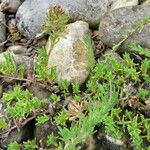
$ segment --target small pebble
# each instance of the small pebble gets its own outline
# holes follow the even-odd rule
[[[33,50],[33,48],[31,47],[27,49],[27,53],[31,53]]]
[[[31,39],[27,41],[27,45],[29,45],[34,41]]]
[[[16,45],[8,47],[8,49],[7,50],[11,52],[12,52],[17,55],[24,54],[27,50],[28,49],[24,46],[20,45]]]
[[[27,43],[27,39],[24,38],[19,41],[22,43]]]
[[[2,97],[3,91],[3,86],[4,85],[0,84],[0,97]]]
[[[2,3],[0,4],[0,8],[2,12],[7,13],[16,13],[18,9],[21,4],[20,0],[2,0]]]

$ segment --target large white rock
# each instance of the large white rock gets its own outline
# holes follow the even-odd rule
[[[58,74],[58,78],[57,76],[58,81],[62,79],[64,79],[70,82],[74,82],[83,83],[87,78],[89,74],[88,61],[87,53],[83,38],[84,38],[85,35],[89,33],[89,26],[86,22],[80,21],[78,21],[74,23],[68,25],[67,29],[64,31],[65,37],[60,38],[60,39],[50,52],[48,64],[49,68],[56,67]],[[49,51],[50,40],[49,39],[47,46],[47,50]]]

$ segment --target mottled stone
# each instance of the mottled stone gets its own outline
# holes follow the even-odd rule
[[[88,65],[88,61],[87,52],[85,47],[83,38],[89,31],[89,27],[87,23],[81,21],[77,21],[77,22],[70,24],[69,24],[67,28],[68,32],[65,36],[65,38],[62,37],[57,43],[51,51],[50,50],[50,39],[48,42],[47,47],[47,51],[50,51],[49,60],[48,64],[49,68],[56,67],[56,68],[58,72],[58,81],[62,79],[65,79],[71,82],[74,82],[83,83],[86,79],[89,73]]]

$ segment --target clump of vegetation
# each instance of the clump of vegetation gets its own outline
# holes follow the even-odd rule
[[[72,95],[69,91],[69,83],[65,80],[60,82],[59,86],[61,91],[60,99],[63,98],[63,99],[73,95],[79,97],[78,101],[74,100],[70,101],[67,110],[62,108],[54,117],[54,121],[57,125],[59,130],[59,136],[49,135],[47,139],[47,147],[55,147],[59,149],[64,149],[68,150],[73,149],[80,149],[79,144],[84,141],[95,133],[95,126],[102,124],[104,125],[106,134],[111,136],[116,139],[122,139],[127,132],[131,141],[129,147],[134,147],[137,149],[145,148],[144,147],[143,141],[149,141],[150,133],[150,125],[149,123],[150,119],[144,116],[141,112],[141,107],[143,106],[143,102],[145,98],[149,97],[149,93],[145,87],[138,87],[142,82],[149,83],[150,76],[146,70],[149,70],[149,65],[144,65],[147,59],[145,59],[139,64],[134,63],[134,61],[128,53],[125,53],[121,62],[116,59],[115,53],[111,52],[106,55],[104,59],[99,60],[95,66],[92,70],[88,81],[86,85],[87,89],[86,89],[83,94],[80,90],[80,86],[76,84],[71,85],[73,91]],[[22,117],[22,123],[27,117],[28,119],[29,114],[34,113],[38,126],[44,123],[50,119],[45,111],[42,107],[48,103],[47,99],[43,102],[38,99],[33,97],[29,91],[21,91],[21,86],[16,86],[11,93],[4,93],[2,99],[7,106],[5,110],[10,116],[10,118],[17,119]],[[6,122],[8,120],[2,119],[0,122],[0,128],[3,130],[7,129]],[[50,95],[53,103],[57,102],[59,96],[54,93]],[[68,128],[67,123],[73,116],[76,119],[72,119],[70,123],[70,128]],[[130,88],[136,88],[136,92],[130,93]],[[13,143],[15,147],[18,144]],[[73,105],[70,104],[73,102]]]
[[[23,145],[19,144],[15,141],[9,144],[8,149],[9,150],[18,150],[22,149],[27,150],[33,150],[38,148],[37,144],[36,146],[36,141],[34,140],[29,140],[25,142],[23,142]]]
[[[15,73],[15,65],[13,61],[9,52],[6,52],[4,55],[5,61],[1,64],[0,65],[0,72],[2,72],[6,74],[11,74],[11,75]]]
[[[1,100],[5,106],[3,113],[3,117],[0,121],[0,136],[25,125],[34,118],[36,127],[42,125],[50,120],[56,124],[58,128],[58,135],[50,134],[47,138],[47,149],[55,148],[59,150],[80,150],[82,143],[92,136],[96,136],[97,132],[95,128],[101,125],[104,126],[104,130],[105,134],[117,140],[123,140],[125,135],[128,140],[128,144],[124,142],[127,148],[142,149],[150,149],[145,143],[150,144],[150,119],[143,113],[142,108],[146,105],[145,101],[150,98],[150,93],[143,83],[149,84],[150,80],[150,61],[145,57],[140,63],[136,63],[129,53],[124,53],[121,57],[115,53],[116,49],[122,44],[122,42],[115,46],[114,46],[113,50],[106,54],[100,59],[96,63],[90,56],[93,58],[93,53],[91,53],[91,42],[89,37],[85,37],[84,40],[90,61],[89,66],[90,70],[90,74],[84,90],[83,91],[78,83],[71,84],[65,80],[60,81],[58,85],[59,92],[51,92],[49,99],[41,100],[35,97],[20,83],[14,87],[14,89],[10,92],[4,92]],[[48,86],[52,86],[49,83],[55,79],[57,74],[55,69],[52,69],[49,73],[48,62],[48,55],[45,49],[41,48],[38,53],[38,63],[35,69],[35,81],[41,85],[43,83]],[[54,44],[60,36],[61,31],[64,29],[64,23],[68,23],[66,16],[60,7],[54,7],[50,8],[49,19],[52,18],[45,27],[46,27],[45,32],[49,34]],[[22,143],[13,142],[8,145],[8,150],[15,150],[23,149],[28,150],[32,149],[43,148],[35,138]],[[0,65],[0,73],[6,73],[13,76],[15,67],[8,53],[5,57],[6,63]],[[146,57],[149,57],[150,53],[144,51],[145,49],[134,44],[130,47],[140,54]],[[55,113],[51,114],[49,109],[51,105],[50,102],[53,106],[51,108],[55,109]],[[15,123],[8,124],[11,119]],[[22,81],[28,81],[27,79]]]
[[[43,32],[49,35],[50,41],[51,42],[50,45],[50,51],[58,41],[60,37],[64,37],[64,31],[69,20],[69,18],[65,11],[63,9],[60,5],[53,5],[51,6],[50,6],[47,12],[47,22],[45,23]]]
[[[93,53],[92,42],[90,36],[86,34],[84,37],[84,44],[86,48],[86,52],[88,60],[88,64],[89,62],[88,67],[91,71],[92,70],[95,64],[94,51]]]
[[[53,81],[56,79],[57,75],[57,71],[55,67],[51,68],[48,68],[48,55],[45,48],[39,48],[38,53],[38,63],[36,65],[36,76],[38,80]]]

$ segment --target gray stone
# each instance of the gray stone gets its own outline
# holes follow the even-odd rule
[[[16,15],[17,23],[18,28],[21,33],[22,34],[27,37],[29,38],[33,38],[37,33],[41,32],[42,28],[42,25],[45,23],[46,19],[46,12],[49,6],[50,2],[50,0],[26,0],[19,8]]]
[[[50,92],[42,87],[38,86],[40,85],[33,84],[31,84],[27,87],[30,92],[35,96],[40,99],[44,99],[49,98],[50,94]]]
[[[42,29],[42,25],[45,23],[46,19],[46,13],[49,6],[54,4],[58,4],[64,8],[64,9],[69,16],[70,20],[71,21],[75,21],[79,20],[86,21],[88,24],[89,22],[90,27],[97,27],[102,16],[109,10],[110,10],[111,4],[117,0],[26,0],[19,8],[17,14],[16,13],[16,17],[18,24],[18,28],[23,35],[29,38],[31,38],[35,37],[37,33],[40,33]]]
[[[3,93],[3,86],[1,82],[0,84],[0,99],[2,97]],[[1,110],[1,109],[0,108],[0,110]]]
[[[39,126],[36,126],[35,129],[34,135],[38,143],[40,140],[41,145],[42,144],[45,148],[47,144],[47,136],[53,133],[54,135],[58,135],[58,129],[55,123],[51,122],[52,121],[47,121],[47,122]]]
[[[16,13],[17,11],[17,10],[21,4],[21,1],[19,0],[2,0],[2,3],[0,4],[0,8],[2,12],[11,13]]]
[[[6,28],[5,24],[6,24],[5,16],[1,11],[0,14],[0,43],[4,42],[6,38]],[[1,47],[1,46],[0,45],[0,47]]]
[[[7,51],[13,52],[14,54],[19,55],[23,54],[27,51],[27,47],[20,45],[15,45],[8,47]]]
[[[87,78],[89,74],[88,63],[89,60],[88,59],[86,48],[84,44],[83,38],[89,31],[89,27],[87,23],[86,22],[78,21],[77,22],[70,24],[69,24],[67,28],[64,32],[65,38],[64,37],[60,38],[58,42],[56,44],[51,51],[50,50],[50,46],[48,45],[51,45],[49,39],[47,46],[47,51],[50,52],[48,66],[49,68],[56,67],[58,73],[57,77],[58,81],[62,79],[68,80],[70,82],[74,82],[83,83]],[[66,32],[66,36],[65,34]]]
[[[33,128],[32,128],[28,126],[25,126],[21,128],[19,132],[17,129],[12,130],[8,135],[7,137],[3,138],[0,139],[0,146],[5,149],[8,148],[8,144],[10,144],[10,143],[15,141],[19,143],[20,143],[29,139],[32,138],[33,132]]]
[[[139,1],[138,3],[138,0],[118,0],[114,1],[114,2],[111,7],[111,10],[117,9],[122,7],[133,6],[138,5]]]
[[[114,1],[117,1],[115,0],[71,0],[66,2],[66,0],[59,0],[59,4],[61,4],[65,9],[69,16],[72,21],[82,20],[83,21],[87,21],[85,22],[89,23],[90,27],[97,27],[99,23],[100,18],[109,10],[109,8]]]
[[[150,6],[148,5],[146,6],[140,6],[126,7],[118,9],[106,14],[102,19],[100,22],[99,29],[99,36],[102,42],[109,47],[111,47],[115,44],[118,44],[121,40],[122,39],[118,36],[122,35],[125,36],[129,34],[129,30],[135,29],[135,27],[134,23],[136,22],[140,23],[144,21],[144,19],[149,17],[150,15]],[[122,45],[124,49],[128,49],[128,45],[133,42],[137,42],[136,43],[141,45],[141,46],[149,48],[150,46],[150,24],[147,24],[143,26],[143,27],[139,32],[137,29],[137,31],[133,33],[133,35],[128,38]]]

